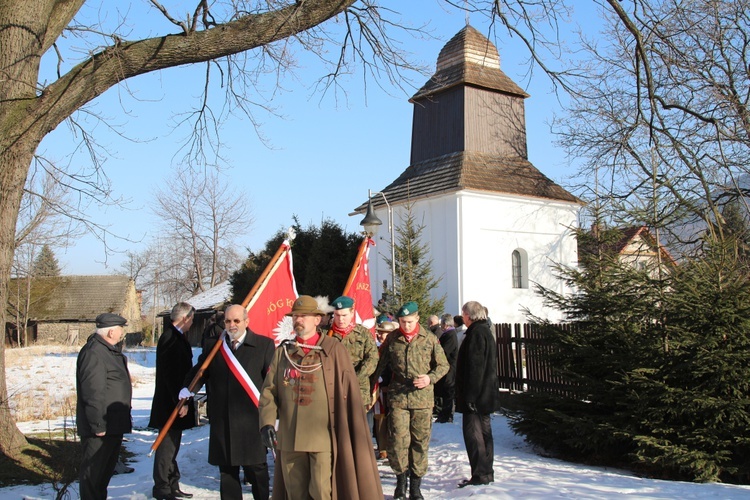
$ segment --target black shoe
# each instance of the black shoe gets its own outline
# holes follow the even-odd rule
[[[453,423],[453,418],[451,417],[438,417],[435,422],[438,423]]]
[[[460,482],[457,486],[459,488],[463,488],[467,486],[478,485],[486,485],[491,483],[492,481],[486,478],[473,478],[469,479],[465,479]]]
[[[192,498],[194,494],[190,493],[184,492],[178,489],[172,492],[172,496],[176,498]]]
[[[177,497],[173,494],[169,494],[167,495],[154,495],[155,500],[178,500],[179,497]]]

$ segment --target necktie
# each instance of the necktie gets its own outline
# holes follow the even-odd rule
[[[238,340],[232,340],[232,347],[233,351],[237,351],[236,350],[238,346],[239,342]]]

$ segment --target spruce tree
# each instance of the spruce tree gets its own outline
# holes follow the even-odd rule
[[[391,312],[396,311],[404,302],[413,301],[418,303],[420,317],[425,319],[432,315],[440,315],[444,313],[445,296],[437,299],[433,298],[431,292],[436,289],[443,277],[434,277],[432,267],[433,261],[429,256],[429,247],[420,240],[426,225],[417,222],[416,217],[412,210],[414,204],[408,203],[400,225],[395,228],[396,238],[394,251],[396,272],[394,288],[386,292],[386,309]],[[392,260],[386,256],[385,261],[387,265],[391,267]]]
[[[58,261],[49,245],[45,244],[42,247],[39,253],[33,262],[31,275],[36,278],[43,277],[59,277],[61,272]]]

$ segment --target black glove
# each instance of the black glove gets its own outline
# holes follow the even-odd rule
[[[467,403],[468,413],[473,414],[479,413],[478,412],[478,410],[475,404],[473,403]]]
[[[267,425],[262,427],[260,431],[261,441],[263,445],[267,448],[273,449],[277,447],[277,439],[276,432],[273,425]]]

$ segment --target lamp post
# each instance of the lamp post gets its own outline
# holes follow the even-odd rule
[[[394,238],[393,211],[384,193],[382,192],[372,192],[368,189],[368,201],[367,210],[365,216],[359,224],[363,226],[368,237],[373,235],[382,222],[375,214],[373,209],[372,200],[372,195],[381,195],[387,207],[388,215],[388,229],[390,237],[391,261],[391,278],[392,276],[391,286],[395,295],[396,290],[395,285],[395,243]]]

